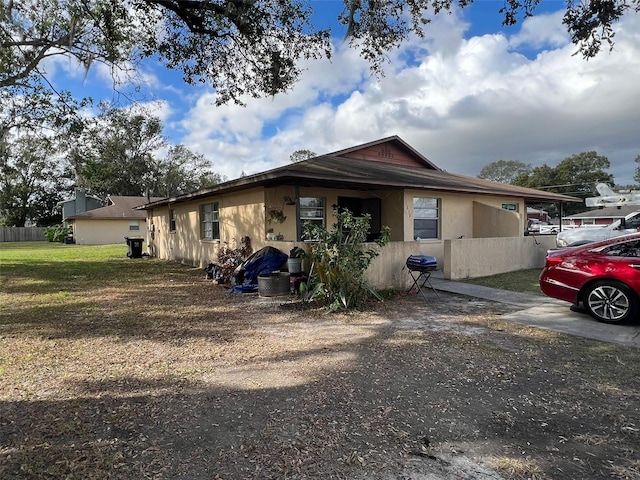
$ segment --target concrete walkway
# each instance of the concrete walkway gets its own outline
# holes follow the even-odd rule
[[[523,307],[524,309],[500,318],[524,325],[537,327],[595,340],[640,348],[640,320],[632,325],[610,325],[596,321],[587,314],[571,311],[569,303],[542,296],[524,294],[438,278],[434,275],[430,280],[433,287],[437,290]]]

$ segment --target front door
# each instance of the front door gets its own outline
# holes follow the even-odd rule
[[[347,209],[356,217],[368,214],[371,216],[370,229],[370,233],[367,238],[367,241],[373,241],[379,237],[382,225],[381,218],[381,200],[378,198],[372,198],[344,197],[338,196],[338,210]]]

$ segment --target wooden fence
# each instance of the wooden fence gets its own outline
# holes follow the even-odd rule
[[[45,241],[45,227],[0,227],[0,242],[13,242],[36,241]]]

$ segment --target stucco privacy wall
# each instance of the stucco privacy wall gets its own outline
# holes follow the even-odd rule
[[[531,268],[543,268],[547,251],[555,247],[555,235],[546,235],[542,236],[532,236],[445,240],[444,245],[444,278],[454,280],[484,276]]]
[[[454,280],[480,277],[523,269],[543,267],[547,250],[555,248],[555,235],[516,237],[510,237],[475,239],[456,239],[427,243],[415,241],[407,242],[391,242],[379,250],[380,255],[374,259],[365,275],[366,281],[376,289],[388,289],[407,288],[413,283],[405,264],[409,255],[427,255],[436,257],[445,278]],[[285,253],[295,246],[300,246],[308,251],[309,245],[299,242],[286,242],[267,242]],[[376,244],[365,244],[365,248],[377,248]],[[308,271],[309,266],[307,263],[304,271]]]
[[[429,244],[412,240],[411,242],[391,242],[379,250],[380,255],[374,259],[366,273],[365,278],[369,284],[378,289],[388,289],[407,288],[411,283],[409,273],[405,265],[407,258],[411,255],[429,255],[438,258],[439,265],[442,265],[442,242],[436,242]],[[376,247],[375,243],[366,245]]]
[[[522,219],[525,217],[515,212],[489,205],[484,202],[473,201],[473,208],[473,238],[508,237],[516,237],[523,234],[525,228]]]
[[[77,218],[68,221],[72,224],[74,240],[76,244],[87,245],[100,245],[125,243],[125,236],[134,237],[147,237],[147,231],[146,223],[144,219],[128,219],[124,220],[108,219],[85,219]],[[131,225],[138,225],[139,230],[130,230]]]

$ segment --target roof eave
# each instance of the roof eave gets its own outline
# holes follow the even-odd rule
[[[247,177],[188,194],[169,198],[137,207],[136,210],[147,210],[159,207],[196,200],[218,194],[230,193],[248,188],[264,186],[274,182],[281,184],[289,182],[298,184],[309,182],[321,183],[324,187],[332,186],[336,188],[336,176],[315,174],[297,175],[287,170],[271,171]],[[479,188],[470,188],[460,187],[450,188],[439,186],[420,184],[409,184],[405,182],[381,181],[373,182],[367,179],[350,178],[341,180],[340,188],[347,188],[353,187],[358,188],[367,187],[403,189],[407,188],[447,192],[454,192],[474,194],[487,194],[504,197],[523,197],[526,203],[580,202],[584,201],[579,198],[558,194],[550,194],[534,195],[533,193],[502,191],[489,191]]]

